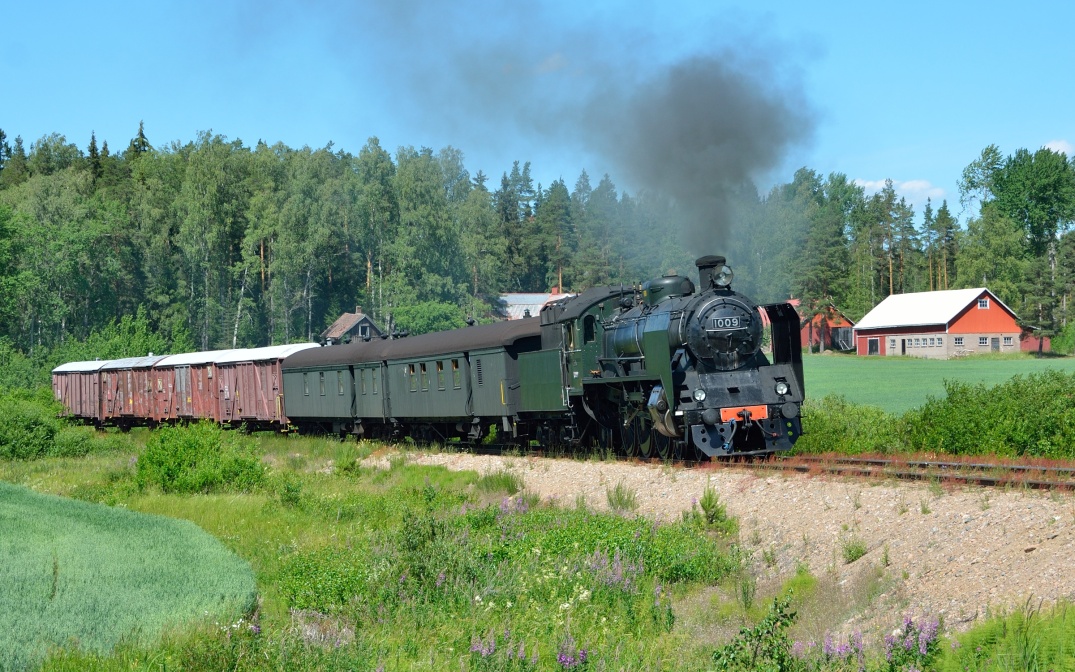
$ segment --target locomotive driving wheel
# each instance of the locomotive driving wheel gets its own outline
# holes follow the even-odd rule
[[[668,460],[674,457],[675,442],[670,438],[656,431],[652,432],[654,446],[656,450],[658,457],[663,460]]]
[[[623,454],[629,457],[633,457],[639,453],[641,438],[644,429],[641,422],[637,414],[633,415],[629,414],[620,424],[621,447]]]
[[[653,453],[655,431],[647,416],[640,414],[636,416],[634,421],[637,427],[638,448],[638,452],[641,457],[647,459],[651,457]]]

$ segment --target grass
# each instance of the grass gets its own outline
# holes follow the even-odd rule
[[[339,459],[339,449],[321,439],[269,439],[263,461],[270,467],[262,485],[254,490],[189,494],[136,485],[137,468],[129,454],[0,463],[0,477],[116,502],[118,506],[190,520],[248,562],[257,581],[258,605],[253,621],[180,625],[153,639],[120,638],[109,648],[65,648],[52,651],[43,669],[414,669],[561,669],[560,660],[580,660],[584,649],[592,665],[618,669],[654,669],[673,661],[677,669],[698,669],[706,659],[705,647],[687,646],[674,628],[673,599],[736,571],[737,561],[696,525],[683,521],[659,526],[642,517],[545,506],[520,491],[515,497],[502,496],[516,485],[513,479],[411,464],[401,456],[388,459],[388,468],[373,468]],[[50,555],[39,562],[47,598],[52,568]]]
[[[155,639],[166,627],[209,617],[234,620],[254,608],[255,582],[248,564],[225,549],[219,541],[188,522],[35,493],[25,488],[0,482],[0,604],[0,669],[24,669],[41,662],[50,646],[63,646],[74,640],[83,651],[106,652],[124,637]]]
[[[931,360],[908,357],[864,357],[840,354],[804,355],[804,372],[808,397],[818,399],[829,394],[841,395],[853,403],[875,406],[889,413],[898,414],[922,405],[930,397],[945,397],[944,380],[955,380],[970,384],[981,383],[990,386],[1005,382],[1016,375],[1025,375],[1051,369],[1069,373],[1075,372],[1075,358],[1067,357],[1038,358],[1027,355],[980,355],[950,360]]]

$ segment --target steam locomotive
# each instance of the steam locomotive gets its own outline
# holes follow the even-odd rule
[[[538,317],[389,340],[359,340],[348,344],[317,347],[312,344],[63,365],[53,371],[54,390],[71,415],[99,425],[149,425],[206,418],[228,425],[376,438],[528,446],[613,449],[627,455],[692,458],[763,454],[790,449],[801,432],[800,413],[804,390],[798,315],[788,303],[760,306],[731,288],[733,273],[720,255],[698,258],[699,285],[682,275],[667,275],[634,288],[603,286],[545,305]],[[767,327],[772,361],[762,351]]]

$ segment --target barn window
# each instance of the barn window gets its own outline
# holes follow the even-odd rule
[[[1013,337],[1009,336],[1005,336],[1003,339],[1005,347],[1006,346],[1012,346],[1013,344]]]
[[[890,338],[889,341],[889,348],[894,350],[896,347],[896,339],[894,338]]]
[[[978,301],[978,309],[989,309],[989,298],[979,298]]]
[[[964,344],[964,338],[962,337],[954,337],[954,345],[958,347],[962,347]]]
[[[452,359],[451,361],[453,381],[453,389],[461,389],[461,381],[462,377],[458,359]]]
[[[930,347],[933,347],[935,344],[935,339],[934,337],[930,337],[929,342]]]
[[[981,346],[987,346],[988,344],[988,337],[984,336],[979,336],[978,339],[978,345]]]
[[[937,346],[943,346],[943,337],[938,337],[937,340]]]

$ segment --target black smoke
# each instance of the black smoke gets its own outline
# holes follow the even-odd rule
[[[687,222],[691,244],[708,251],[731,228],[736,195],[748,191],[812,136],[813,118],[797,74],[799,52],[767,36],[764,23],[744,21],[742,16],[711,16],[681,35],[660,33],[665,12],[676,12],[676,2],[669,0],[648,16],[629,14],[631,4],[498,3],[470,1],[401,0],[366,4],[340,20],[338,39],[356,68],[379,75],[392,109],[438,142],[465,150],[503,148],[515,159],[529,160],[528,147],[561,148],[565,157],[587,156],[596,166],[560,166],[556,169],[608,172],[622,189],[656,192],[672,200]],[[694,47],[685,44],[692,34]]]

